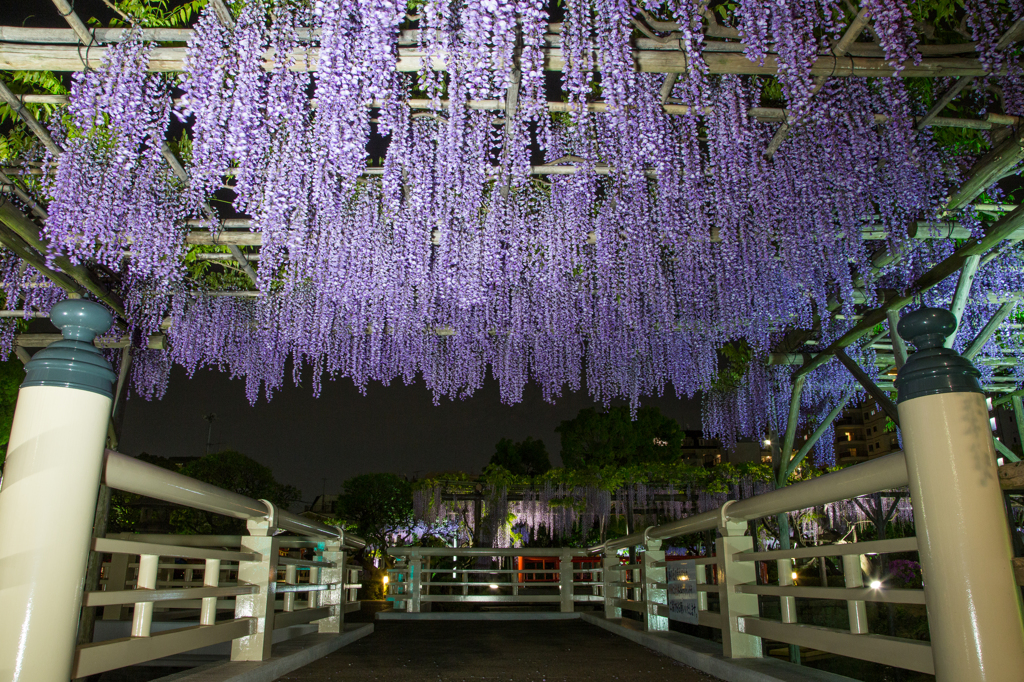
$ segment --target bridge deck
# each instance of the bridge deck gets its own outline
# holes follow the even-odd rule
[[[373,682],[377,680],[392,682],[457,682],[484,680],[499,682],[625,682],[630,680],[671,678],[674,682],[714,682],[718,679],[693,669],[623,638],[578,620],[557,621],[459,621],[377,622],[374,633],[279,679],[294,682]]]

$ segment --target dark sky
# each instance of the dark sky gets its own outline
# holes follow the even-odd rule
[[[307,503],[326,486],[328,494],[336,490],[345,479],[366,472],[392,472],[411,476],[446,470],[481,471],[493,453],[495,443],[504,436],[518,441],[530,436],[545,440],[554,465],[559,466],[559,436],[554,430],[562,420],[574,417],[580,409],[594,405],[585,392],[565,395],[554,405],[544,402],[537,387],[528,386],[522,403],[509,407],[500,402],[497,383],[491,380],[473,398],[463,401],[444,400],[436,407],[422,383],[406,387],[399,381],[386,388],[374,383],[363,397],[348,379],[325,383],[320,398],[314,399],[309,385],[296,387],[288,383],[268,404],[264,399],[251,407],[244,394],[244,384],[216,371],[200,371],[191,381],[179,367],[174,369],[166,396],[161,401],[127,400],[120,450],[128,455],[195,456],[205,453],[208,423],[202,417],[210,412],[217,415],[213,429],[214,449],[236,449],[272,468],[278,480],[300,487]],[[643,401],[679,421],[685,429],[700,429],[699,402],[665,397]]]

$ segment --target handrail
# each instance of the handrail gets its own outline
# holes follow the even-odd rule
[[[803,509],[838,500],[847,499],[874,492],[907,486],[908,478],[904,453],[898,451],[888,455],[810,480],[732,503],[726,512],[727,519],[735,521],[747,521],[797,509]],[[721,521],[722,512],[720,508],[646,530],[646,538],[660,539],[714,529]],[[620,538],[607,541],[589,548],[590,553],[613,550],[643,543],[645,539],[645,532],[639,532]]]
[[[108,449],[105,453],[104,474],[104,483],[112,488],[185,506],[245,520],[266,518],[268,508],[261,502],[156,466]],[[283,510],[277,510],[277,523],[279,528],[299,534],[341,539],[343,543],[355,548],[365,547],[365,541],[340,530]]]

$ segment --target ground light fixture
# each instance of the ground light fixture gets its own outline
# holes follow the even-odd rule
[[[493,590],[497,590],[499,586],[496,584],[491,584],[490,583],[489,588]]]
[[[869,587],[874,590],[877,590],[882,588],[882,583],[881,581],[876,579],[877,580],[873,580],[869,583]]]

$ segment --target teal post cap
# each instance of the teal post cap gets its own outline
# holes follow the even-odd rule
[[[94,338],[110,329],[113,323],[113,318],[110,312],[97,303],[84,299],[68,299],[55,304],[50,312],[50,318],[54,325],[61,329],[63,339],[36,353],[26,365],[26,377],[21,387],[36,386],[49,386],[73,388],[101,394],[113,399],[113,387],[116,377],[110,364],[93,344]]]
[[[922,307],[902,318],[897,326],[897,332],[902,338],[911,342],[916,348],[898,374],[895,383],[898,393],[897,403],[923,396],[959,392],[983,393],[978,380],[980,373],[971,362],[952,349],[942,347],[946,338],[957,329],[957,318],[952,312],[939,308]]]

